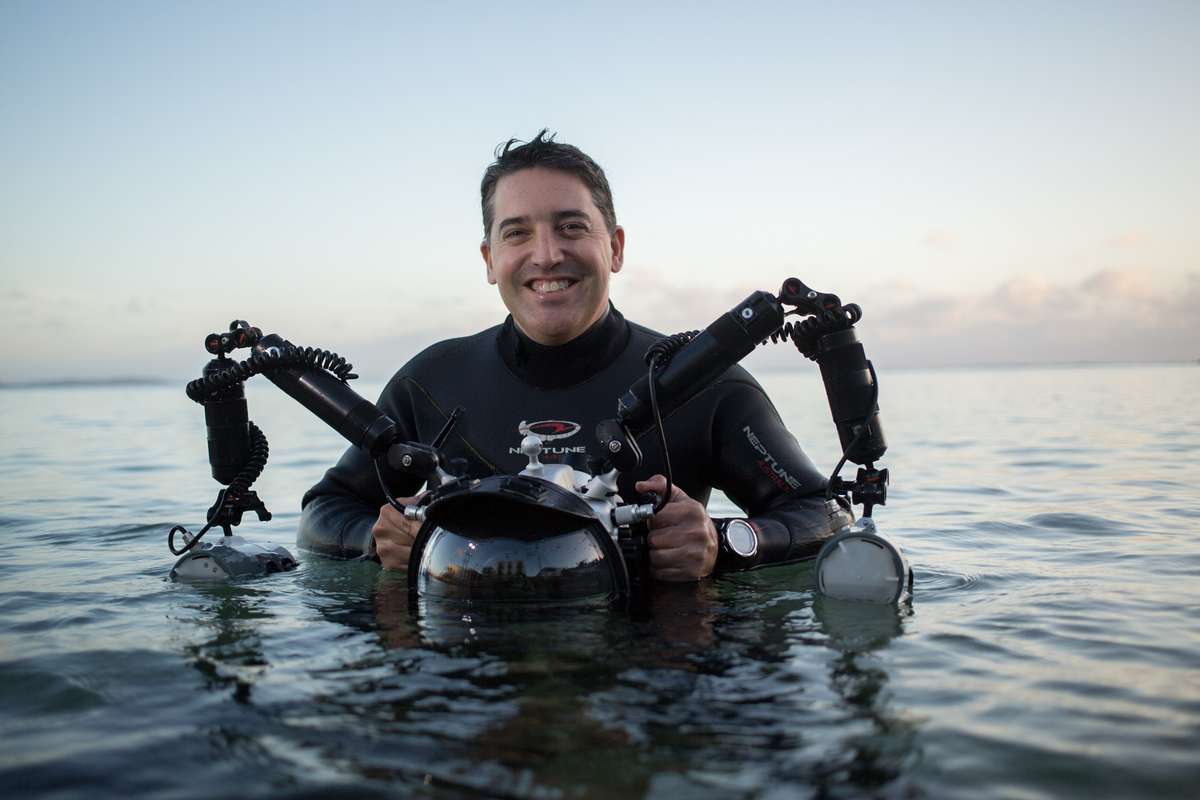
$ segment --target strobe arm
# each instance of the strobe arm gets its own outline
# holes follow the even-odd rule
[[[641,465],[642,455],[636,439],[655,425],[656,416],[668,414],[685,403],[744,357],[782,325],[785,312],[775,296],[758,290],[695,336],[673,337],[683,347],[658,362],[658,369],[637,381],[618,401],[616,418],[598,423],[596,437],[606,458],[621,472],[631,472]],[[652,396],[650,381],[652,375],[656,385]]]
[[[886,502],[887,470],[876,470],[873,463],[888,449],[879,418],[877,378],[853,327],[862,318],[862,310],[854,303],[843,305],[837,295],[815,291],[796,278],[785,280],[778,295],[757,291],[713,322],[707,329],[695,336],[670,337],[682,346],[618,399],[616,418],[599,423],[595,434],[607,459],[622,472],[634,471],[643,460],[636,439],[655,425],[657,399],[658,416],[665,415],[688,401],[763,342],[790,340],[802,354],[818,363],[843,454],[829,482],[831,492],[849,492],[868,509]],[[866,466],[855,483],[850,485],[836,476],[847,461]],[[785,316],[803,316],[802,321],[784,323]],[[654,379],[656,391],[651,393],[650,379]]]
[[[267,460],[266,436],[249,420],[243,382],[261,373],[378,463],[386,462],[392,469],[431,478],[439,475],[438,443],[432,448],[413,443],[397,442],[397,427],[394,421],[346,384],[354,376],[353,367],[337,354],[319,349],[298,347],[275,334],[266,335],[244,321],[235,320],[226,334],[210,334],[205,340],[205,349],[216,357],[206,365],[202,377],[187,384],[187,396],[205,407],[212,476],[227,487],[220,492],[203,530],[193,537],[181,525],[173,529],[169,546],[177,554],[188,551],[214,525],[222,527],[227,537],[241,520],[243,510],[255,510],[263,521],[271,517],[250,487],[260,474]],[[253,350],[245,361],[238,362],[226,356],[241,347]],[[175,548],[172,537],[181,532],[189,543],[182,549]]]
[[[375,405],[361,396],[336,376],[313,366],[276,368],[262,373],[273,383],[312,412],[355,446],[365,451],[376,464],[386,463],[390,469],[416,475],[436,484],[446,479],[445,462],[439,451],[462,412],[457,408],[444,428],[430,445],[399,441],[397,424]],[[263,338],[253,347],[257,355],[285,352],[296,347],[274,333]],[[381,472],[379,476],[385,495],[391,499]]]
[[[669,362],[656,373],[658,405],[661,413],[667,415],[685,403],[743,358],[784,324],[784,311],[776,296],[758,290],[718,318],[671,357]],[[649,380],[648,376],[640,379],[618,400],[617,418],[635,437],[650,429],[654,422],[650,399]]]
[[[286,366],[262,372],[270,381],[333,428],[353,445],[362,449],[374,459],[384,455],[396,439],[396,424],[375,405],[358,394],[343,381],[326,371],[309,366]],[[254,353],[269,356],[297,348],[276,334],[268,334],[253,347]]]

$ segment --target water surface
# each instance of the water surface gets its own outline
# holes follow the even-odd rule
[[[315,796],[704,797],[998,797],[1192,796],[1200,780],[1200,414],[1200,368],[1182,365],[883,372],[881,396],[893,482],[889,505],[876,511],[881,528],[902,543],[917,573],[914,603],[899,610],[836,603],[814,596],[810,565],[777,568],[660,591],[646,620],[595,610],[411,614],[404,579],[367,564],[306,558],[295,572],[228,587],[170,583],[166,531],[178,521],[196,529],[218,488],[208,475],[202,413],[176,386],[12,388],[0,392],[0,792],[7,796]],[[343,448],[338,436],[259,378],[248,386],[251,414],[271,439],[272,459],[256,487],[276,518],[239,529],[252,541],[294,544],[299,497]],[[836,462],[836,441],[818,376],[803,372],[759,375],[790,426],[820,466]]]

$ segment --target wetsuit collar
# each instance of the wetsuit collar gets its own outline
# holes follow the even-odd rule
[[[610,302],[608,313],[577,338],[561,346],[546,346],[533,341],[518,329],[510,315],[502,326],[498,338],[498,344],[500,355],[510,370],[525,381],[539,388],[564,388],[578,384],[598,373],[614,361],[624,350],[629,341],[630,329],[624,318]]]

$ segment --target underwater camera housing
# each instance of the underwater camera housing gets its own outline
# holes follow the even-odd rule
[[[625,505],[616,492],[616,470],[594,476],[566,464],[541,464],[542,439],[533,433],[522,439],[521,451],[530,461],[520,474],[452,481],[427,495],[429,502],[408,515],[423,521],[413,544],[409,565],[408,584],[411,599],[428,598],[454,602],[574,603],[601,600],[623,607],[636,606],[646,586],[648,563],[636,527],[653,513],[652,505]]]
[[[816,563],[819,590],[836,598],[895,604],[911,592],[912,572],[899,548],[875,529],[872,508],[886,503],[889,472],[874,465],[887,448],[879,417],[877,376],[852,327],[862,318],[861,309],[789,278],[777,295],[756,291],[704,329],[661,339],[646,353],[647,374],[617,400],[616,416],[597,425],[596,436],[603,458],[588,463],[590,472],[540,461],[542,439],[529,433],[520,446],[530,463],[517,475],[468,476],[464,464],[447,461],[440,450],[462,411],[457,408],[431,444],[399,441],[396,423],[348,387],[353,368],[333,352],[298,346],[239,321],[204,341],[213,356],[200,379],[187,384],[188,397],[205,406],[213,477],[224,484],[202,530],[194,536],[181,526],[172,529],[168,545],[180,559],[171,575],[181,579],[204,579],[262,574],[292,569],[297,563],[285,549],[256,547],[231,534],[245,510],[254,510],[263,521],[271,517],[250,487],[267,461],[266,439],[246,414],[244,380],[261,373],[366,453],[374,463],[383,494],[407,519],[422,521],[409,561],[409,595],[465,602],[574,602],[604,597],[628,608],[642,602],[649,587],[648,522],[672,494],[672,471],[661,416],[686,403],[761,343],[791,341],[802,355],[818,363],[843,453],[828,482],[826,501],[838,495],[864,507],[862,521],[833,535],[821,550]],[[651,504],[624,503],[617,493],[617,478],[642,466],[638,437],[656,430],[665,462],[666,491]],[[422,478],[431,490],[413,505],[403,506],[391,496],[383,467]],[[222,544],[197,546],[202,536],[215,525],[225,530]],[[853,482],[838,477],[847,460],[863,466]],[[242,363],[225,356],[239,346],[254,350]],[[177,549],[174,537],[182,532],[185,545]]]

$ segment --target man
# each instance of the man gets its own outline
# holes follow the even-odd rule
[[[623,267],[625,232],[616,222],[611,192],[603,170],[578,148],[554,141],[544,130],[528,143],[507,142],[487,170],[480,187],[485,237],[480,247],[489,283],[496,285],[510,316],[503,324],[468,337],[440,342],[413,358],[386,386],[377,405],[397,423],[402,440],[429,443],[456,405],[466,411],[443,450],[448,457],[464,459],[471,476],[519,472],[526,462],[516,445],[528,431],[545,434],[544,462],[601,456],[591,435],[597,422],[614,417],[616,399],[647,370],[642,355],[661,335],[625,320],[608,300],[609,279]],[[825,481],[787,431],[760,386],[742,369],[735,366],[664,421],[674,469],[674,488],[667,504],[651,521],[650,558],[656,580],[695,581],[713,573],[814,556],[822,540],[849,520],[843,510],[824,501]],[[376,553],[385,569],[405,569],[419,524],[406,519],[384,500],[372,463],[353,447],[304,497],[299,546],[335,557],[351,558]],[[663,455],[654,436],[641,438],[645,461],[638,475],[621,477],[621,497],[666,490]],[[720,488],[751,517],[747,521],[712,520],[704,508],[713,487]],[[387,475],[394,492],[410,496],[421,488],[410,475]]]

